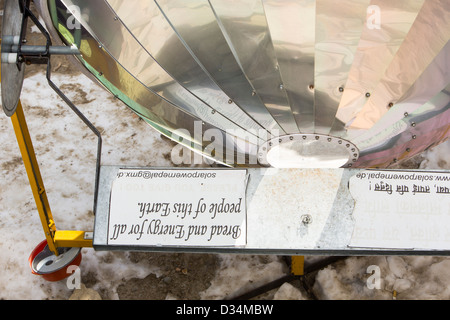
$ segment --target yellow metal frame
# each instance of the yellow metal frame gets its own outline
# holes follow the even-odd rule
[[[92,247],[92,239],[86,239],[86,231],[61,231],[57,230],[52,214],[41,174],[39,168],[34,149],[26,121],[22,106],[20,99],[15,112],[11,117],[11,120],[22,157],[40,218],[41,222],[48,245],[50,251],[57,255],[59,254],[57,248],[62,247]],[[1,72],[0,74],[0,82],[1,80]]]
[[[303,276],[304,274],[304,256],[292,256],[291,259],[291,273],[296,276]]]
[[[50,250],[56,255],[58,255],[57,247],[92,247],[92,239],[85,239],[86,231],[58,231],[53,218],[36,157],[20,100],[19,102],[16,111],[11,117],[12,122],[22,157],[36,204],[47,242]]]

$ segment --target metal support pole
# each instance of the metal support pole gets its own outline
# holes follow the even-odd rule
[[[34,150],[21,104],[19,100],[19,104],[11,119],[27,173],[39,214],[49,248],[55,255],[58,255],[57,247],[92,247],[92,237],[89,232],[81,231],[62,231],[56,230],[56,226],[52,216],[50,207],[43,182]]]
[[[295,276],[303,276],[304,274],[304,256],[292,256],[291,259],[291,273]]]
[[[20,100],[15,113],[11,117],[12,122],[22,157],[26,170],[37,208],[47,241],[50,252],[51,251],[56,255],[58,255],[57,247],[54,242],[54,237],[56,230],[45,189],[32,143],[29,133],[22,107]]]

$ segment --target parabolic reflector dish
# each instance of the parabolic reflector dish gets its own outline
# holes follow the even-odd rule
[[[75,58],[82,68],[153,127],[168,137],[221,163],[232,165],[269,165],[281,167],[385,167],[413,156],[447,139],[450,133],[450,2],[445,0],[198,0],[41,0],[35,2],[52,36],[70,46],[75,45],[82,54]]]

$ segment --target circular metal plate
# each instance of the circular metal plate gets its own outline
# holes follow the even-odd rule
[[[1,62],[1,82],[2,104],[4,112],[8,116],[12,116],[17,108],[24,78],[24,65],[19,69],[15,63]],[[18,1],[14,0],[5,0],[4,9],[2,31],[2,39],[20,36],[22,20],[22,14],[20,10]],[[8,51],[7,49],[8,43],[2,42],[2,54]]]
[[[353,163],[357,161],[359,154],[358,148],[350,142],[343,139],[326,135],[314,134],[292,134],[275,138],[266,142],[259,148],[258,155],[258,161],[262,164],[268,164],[276,168],[328,168],[351,167]]]
[[[31,264],[32,270],[38,274],[42,275],[46,274],[53,273],[61,269],[66,267],[77,257],[81,250],[81,248],[58,248],[59,255],[55,256],[48,248],[48,246],[46,246],[43,251],[36,255]]]

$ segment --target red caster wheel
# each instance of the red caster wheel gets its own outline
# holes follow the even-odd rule
[[[32,273],[38,275],[42,276],[45,280],[54,282],[55,281],[59,281],[64,279],[71,275],[71,272],[67,272],[68,268],[73,265],[78,266],[80,265],[82,257],[81,252],[81,248],[58,248],[59,255],[55,256],[49,249],[47,244],[47,240],[44,240],[34,249],[29,257],[29,262]]]

